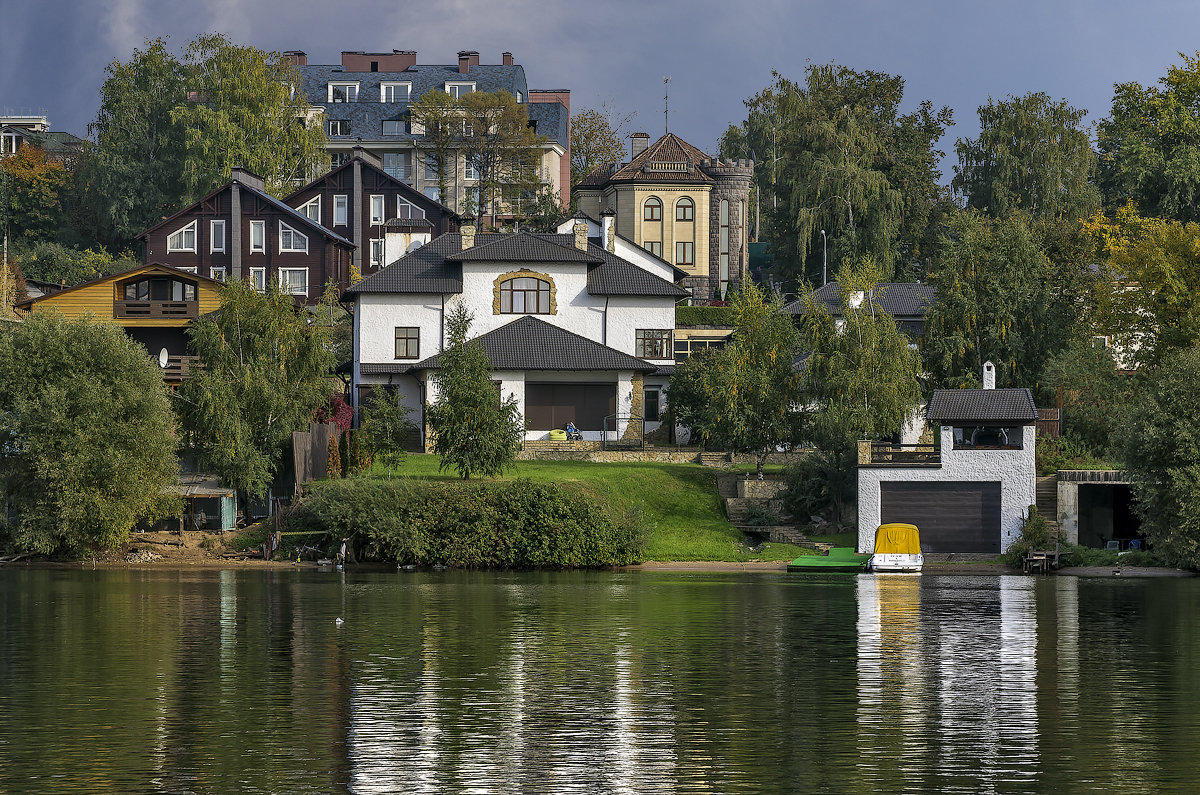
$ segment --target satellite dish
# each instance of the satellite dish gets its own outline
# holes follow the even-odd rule
[[[158,355],[158,361],[160,368],[164,369],[167,367],[169,356],[167,348],[163,347],[160,351]]]

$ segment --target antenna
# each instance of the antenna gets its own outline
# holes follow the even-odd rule
[[[669,85],[672,79],[669,75],[663,77],[664,87],[664,134],[669,133]]]

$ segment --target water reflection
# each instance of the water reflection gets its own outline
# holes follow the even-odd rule
[[[1200,772],[1200,582],[1003,577],[803,577],[641,573],[333,575],[271,572],[204,573],[0,571],[0,792],[616,792],[911,792],[1190,791]]]

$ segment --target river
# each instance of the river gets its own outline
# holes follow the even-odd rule
[[[215,571],[0,569],[0,793],[390,793],[1191,792],[1200,780],[1200,579],[1040,578],[981,576],[874,577],[674,572],[487,573],[331,573],[278,570]]]

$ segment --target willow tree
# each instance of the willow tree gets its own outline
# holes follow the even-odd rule
[[[1038,92],[999,101],[991,100],[978,108],[980,134],[975,139],[959,139],[956,145],[958,163],[952,185],[970,207],[999,217],[1017,209],[1042,217],[1077,219],[1091,215],[1100,206],[1100,193],[1094,181],[1096,158],[1083,120],[1088,111],[1072,107],[1064,100],[1052,100],[1046,93]]]

